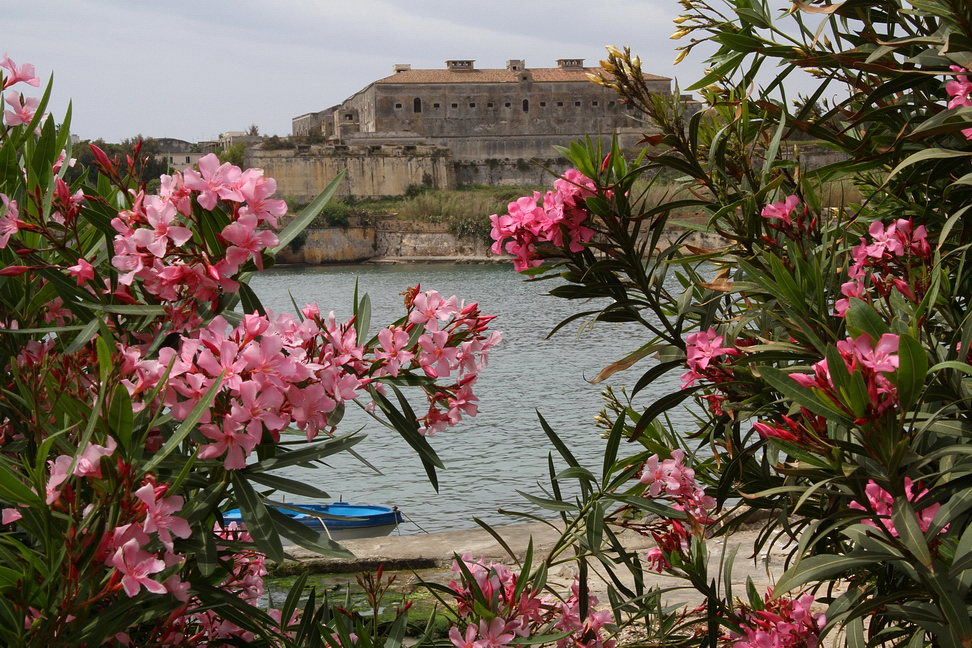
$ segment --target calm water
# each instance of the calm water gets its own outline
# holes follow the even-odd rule
[[[299,305],[315,301],[323,313],[333,310],[340,321],[349,318],[355,283],[372,298],[372,332],[405,314],[400,292],[415,284],[469,301],[478,301],[483,313],[497,315],[492,327],[503,332],[503,341],[491,352],[489,365],[482,373],[475,387],[480,407],[479,414],[429,439],[447,468],[439,471],[439,493],[432,488],[419,460],[399,436],[350,405],[341,429],[346,432],[364,426],[367,437],[355,449],[384,474],[378,475],[349,455],[338,455],[327,467],[311,470],[297,468],[287,474],[322,488],[334,498],[357,503],[397,505],[411,522],[402,526],[402,533],[472,528],[474,516],[493,524],[511,524],[521,519],[497,513],[500,508],[539,514],[516,490],[542,495],[537,482],[547,486],[547,454],[554,451],[558,469],[565,467],[540,427],[536,414],[538,410],[567,444],[579,461],[598,474],[604,442],[592,419],[602,407],[600,393],[604,386],[587,383],[604,367],[644,343],[644,332],[630,325],[599,324],[578,337],[579,323],[569,325],[549,339],[545,338],[556,322],[589,307],[544,295],[551,282],[527,283],[507,265],[417,265],[391,266],[348,266],[276,268],[252,279],[251,285],[265,306],[277,312],[293,312],[290,293]],[[631,386],[653,360],[646,360],[612,377],[612,384]],[[644,399],[679,389],[676,377],[658,389]]]

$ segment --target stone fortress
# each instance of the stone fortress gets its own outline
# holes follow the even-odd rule
[[[288,150],[247,149],[248,163],[262,168],[278,181],[278,194],[306,200],[318,193],[343,168],[348,172],[339,195],[366,197],[402,194],[410,184],[423,184],[437,188],[452,188],[459,184],[547,184],[550,176],[533,159],[559,172],[567,167],[554,148],[585,137],[600,138],[607,146],[615,135],[623,147],[635,145],[646,132],[615,92],[591,82],[588,77],[600,69],[585,67],[583,59],[559,59],[555,68],[528,68],[523,60],[508,60],[505,69],[477,69],[472,60],[450,60],[443,69],[412,69],[410,65],[395,65],[393,74],[370,84],[339,105],[293,118],[293,133],[320,142]],[[647,82],[660,94],[671,94],[671,78],[646,75]]]

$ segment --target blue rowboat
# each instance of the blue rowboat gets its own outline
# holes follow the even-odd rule
[[[375,505],[358,505],[345,502],[336,502],[329,504],[293,504],[301,511],[279,508],[278,511],[335,540],[342,540],[389,535],[403,520],[402,514],[397,508]],[[224,522],[228,525],[233,522],[243,526],[242,516],[238,508],[223,513]]]

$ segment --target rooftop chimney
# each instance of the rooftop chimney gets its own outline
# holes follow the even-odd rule
[[[448,71],[474,71],[474,60],[450,60],[446,62]]]
[[[584,69],[584,59],[558,59],[557,63],[560,69]]]
[[[395,74],[406,71],[411,70],[411,64],[396,64],[392,67]]]
[[[520,71],[525,69],[525,64],[524,60],[508,60],[506,63],[507,70],[512,71]]]

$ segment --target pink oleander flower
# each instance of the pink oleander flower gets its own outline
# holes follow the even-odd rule
[[[457,627],[452,627],[449,632],[449,639],[455,648],[479,648],[477,645],[478,628],[476,624],[470,622],[467,626],[464,635],[461,635]]]
[[[200,206],[207,210],[212,210],[215,206],[218,199],[242,202],[244,197],[237,186],[243,174],[239,168],[229,163],[220,164],[216,155],[211,153],[200,159],[198,163],[198,171],[188,168],[183,175],[184,186],[188,189],[201,192],[197,199]]]
[[[90,444],[86,447],[76,462],[73,474],[79,477],[88,477],[101,478],[101,458],[111,456],[117,448],[117,443],[112,437],[108,437],[105,446]]]
[[[94,269],[92,265],[83,258],[79,258],[78,262],[76,265],[68,267],[68,272],[70,276],[76,277],[77,285],[80,286],[94,278]]]
[[[273,232],[266,230],[257,230],[259,220],[253,213],[240,216],[237,221],[226,226],[221,232],[222,236],[230,245],[226,251],[226,261],[231,267],[235,268],[252,258],[259,270],[263,271],[262,251],[275,246],[278,242],[278,238]]]
[[[167,486],[154,486],[149,482],[134,492],[136,497],[146,505],[146,517],[142,527],[145,533],[155,532],[163,545],[169,552],[173,551],[172,533],[180,538],[188,538],[191,534],[191,530],[186,519],[172,514],[181,511],[184,501],[181,496],[158,498],[167,491]]]
[[[693,385],[696,380],[705,378],[711,362],[723,356],[740,356],[740,352],[732,347],[722,347],[724,336],[716,333],[715,329],[710,327],[707,331],[703,331],[686,336],[686,360],[689,370],[681,376],[681,384],[683,389]]]
[[[413,360],[414,354],[406,350],[410,337],[406,331],[400,328],[384,328],[378,334],[378,338],[381,349],[375,352],[376,359],[386,361],[383,367],[392,377],[397,377],[401,366],[406,365]]]
[[[836,314],[841,317],[845,317],[846,312],[850,304],[850,298],[863,299],[866,290],[863,282],[858,279],[854,279],[841,285],[841,293],[846,297],[836,301],[835,306]]]
[[[35,72],[35,66],[29,63],[25,63],[18,67],[9,57],[6,52],[0,62],[0,67],[7,69],[10,73],[3,81],[3,89],[9,87],[18,82],[22,82],[35,87],[39,86],[40,81]]]
[[[446,346],[449,340],[448,332],[443,331],[433,331],[422,335],[418,339],[418,343],[422,350],[417,359],[421,367],[428,376],[434,378],[448,377],[456,364],[458,352],[458,348]]]
[[[784,201],[773,203],[764,207],[761,213],[762,217],[767,218],[781,219],[784,226],[789,226],[792,224],[791,215],[799,203],[799,196],[792,195],[787,197]]]
[[[287,203],[281,199],[269,199],[276,191],[277,186],[275,179],[263,177],[263,169],[248,169],[241,175],[240,192],[247,204],[239,211],[241,216],[251,214],[257,217],[259,222],[267,224],[275,230],[278,226],[277,218],[285,215],[287,211]]]
[[[105,563],[122,573],[121,585],[130,597],[135,597],[143,586],[150,592],[156,594],[162,594],[166,592],[165,586],[149,577],[152,574],[157,573],[165,569],[165,563],[154,555],[140,548],[136,539],[131,539],[118,548]]]
[[[8,127],[30,124],[33,119],[39,104],[39,99],[34,97],[29,97],[25,98],[15,90],[12,90],[4,96],[5,102],[13,109],[4,111],[5,120]]]
[[[872,513],[877,516],[880,526],[871,518],[865,518],[862,523],[877,528],[883,527],[892,537],[898,537],[898,533],[892,521],[894,499],[891,494],[872,480],[868,480],[864,490],[868,503],[867,507],[856,501],[852,501],[847,508]],[[939,503],[934,503],[915,512],[922,532],[927,532],[934,518],[941,506]],[[904,489],[905,495],[909,502],[915,503],[929,492],[926,487],[915,493],[915,484],[910,478],[904,477]],[[940,531],[948,530],[947,526]]]
[[[163,202],[154,197],[149,197],[144,201],[146,222],[150,227],[135,229],[132,235],[132,239],[136,245],[147,250],[156,257],[160,258],[165,257],[170,240],[175,246],[181,246],[191,239],[193,234],[190,229],[176,224],[177,212],[175,205],[170,202]]]
[[[946,82],[946,91],[951,98],[947,107],[952,109],[964,106],[972,106],[972,85],[967,76],[968,70],[956,65],[951,65],[950,68],[955,74],[955,78]],[[972,127],[961,131],[964,136],[968,139],[972,139]]]
[[[60,455],[55,460],[47,462],[50,468],[51,474],[46,485],[46,502],[49,506],[59,499],[61,492],[60,487],[66,480],[69,476],[72,462],[72,457],[67,455]]]
[[[9,199],[5,194],[0,193],[0,203],[2,201],[3,211],[0,215],[0,248],[6,248],[11,237],[19,231],[19,214],[17,201]]]

